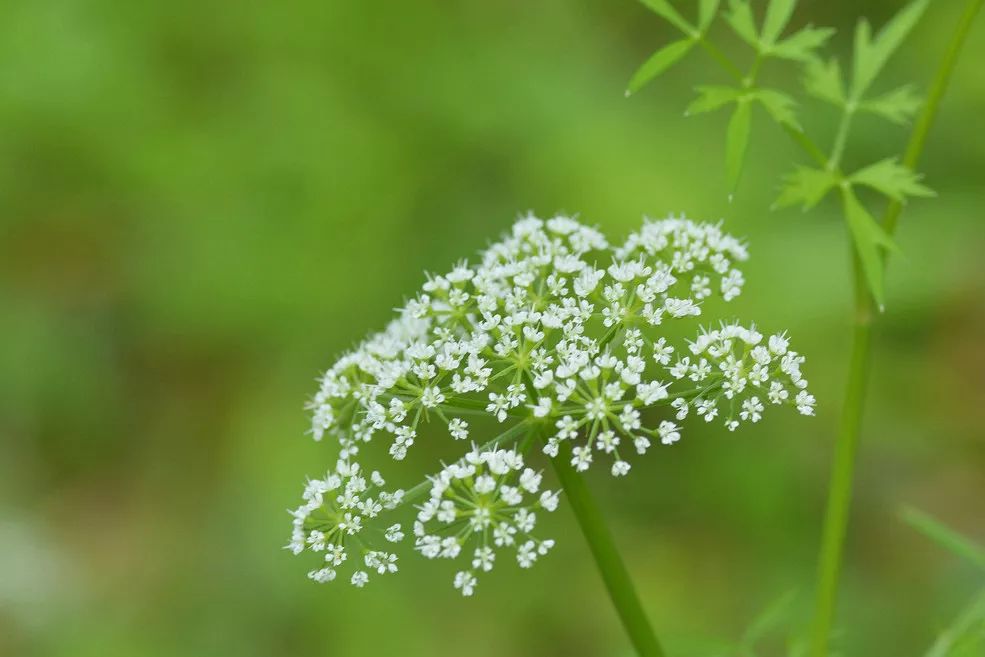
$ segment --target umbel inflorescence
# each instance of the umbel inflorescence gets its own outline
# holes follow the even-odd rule
[[[578,473],[603,464],[616,477],[630,472],[630,457],[679,440],[686,420],[720,421],[730,430],[759,421],[768,406],[792,406],[803,415],[813,415],[815,401],[800,370],[804,358],[790,349],[785,333],[763,336],[755,327],[726,322],[713,329],[697,328],[703,301],[714,294],[730,301],[740,293],[745,280],[737,265],[748,258],[745,246],[716,225],[676,218],[647,222],[620,246],[612,246],[599,231],[565,216],[544,221],[531,216],[519,220],[508,235],[485,250],[477,264],[460,263],[445,275],[431,277],[383,332],[373,335],[328,369],[311,404],[313,438],[338,443],[338,462],[326,476],[306,482],[302,505],[294,510],[290,548],[295,554],[314,553],[319,563],[308,576],[319,583],[334,580],[342,572],[358,588],[372,577],[398,571],[398,548],[404,546],[429,559],[451,559],[461,564],[451,581],[464,595],[472,595],[479,575],[492,570],[498,559],[512,559],[526,569],[555,545],[535,532],[539,514],[556,510],[560,494],[546,487],[543,473],[531,464],[540,454],[567,461]],[[383,461],[402,461],[421,440],[444,442],[452,457],[415,477],[426,481],[408,490],[389,488],[380,472],[363,468],[363,456],[378,447]],[[674,341],[671,322],[694,322],[693,340]]]

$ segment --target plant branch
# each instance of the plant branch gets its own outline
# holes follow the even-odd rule
[[[829,639],[833,625],[852,491],[857,450],[864,405],[864,395],[870,368],[871,327],[874,314],[874,303],[866,285],[857,255],[853,258],[855,285],[855,312],[852,353],[839,433],[836,442],[823,530],[818,571],[816,609],[811,634],[810,657],[827,657]],[[985,0],[969,0],[935,77],[928,100],[915,124],[905,153],[904,162],[912,168],[917,162],[972,23]],[[887,207],[884,224],[890,235],[895,230],[901,210],[899,204],[892,202]]]

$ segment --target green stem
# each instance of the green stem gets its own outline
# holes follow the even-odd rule
[[[941,62],[921,112],[915,124],[903,158],[903,164],[911,168],[916,166],[943,97],[951,78],[961,51],[976,16],[982,8],[984,0],[969,0],[965,7],[956,30]],[[894,201],[888,205],[884,218],[884,226],[890,235],[895,231],[902,208],[901,204]]]
[[[857,305],[849,372],[839,434],[835,445],[834,462],[830,478],[817,577],[816,606],[812,635],[812,657],[826,657],[828,653],[828,641],[833,623],[852,493],[855,465],[864,401],[864,396],[870,368],[871,312],[865,313],[865,304]],[[856,287],[860,284],[864,287],[856,292],[856,299],[868,299],[869,295],[864,286],[864,276],[860,273],[861,265],[855,257]]]
[[[833,625],[845,538],[851,501],[856,457],[864,402],[864,395],[870,368],[871,327],[874,314],[874,303],[866,287],[860,263],[854,258],[855,310],[852,353],[840,428],[836,443],[820,551],[816,597],[816,609],[811,634],[810,657],[827,657],[829,639]],[[913,129],[906,151],[904,162],[911,167],[916,165],[971,25],[985,0],[969,0],[934,79],[928,99]],[[898,204],[889,203],[883,223],[890,234],[895,231],[901,209]]]
[[[559,455],[551,460],[567,498],[591,551],[614,606],[639,657],[664,657],[664,653],[644,611],[629,574],[605,522],[603,516],[581,474],[577,473],[571,465],[571,448],[567,441],[561,441]]]
[[[965,637],[976,623],[980,623],[985,611],[985,590],[978,593],[965,608],[951,626],[941,633],[931,648],[926,654],[926,657],[947,657],[952,654],[953,650],[962,637]]]
[[[845,108],[841,118],[830,157],[827,164],[829,170],[834,171],[838,170],[841,158],[843,154],[855,109],[855,104],[853,100]]]
[[[730,75],[738,82],[742,82],[744,75],[742,71],[720,50],[712,43],[708,41],[704,36],[699,41],[699,45]]]

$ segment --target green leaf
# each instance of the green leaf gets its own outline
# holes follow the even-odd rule
[[[766,13],[760,38],[760,43],[764,49],[769,49],[776,41],[788,23],[791,17],[796,4],[796,0],[770,0]]]
[[[680,30],[689,36],[694,36],[695,28],[688,23],[673,7],[667,0],[639,0],[646,6],[654,12],[672,24]]]
[[[780,625],[789,615],[796,596],[794,591],[789,591],[774,601],[761,611],[747,628],[740,642],[741,647],[749,651],[761,640],[772,631],[777,629]]]
[[[744,91],[735,88],[720,86],[701,86],[696,88],[699,95],[696,99],[689,104],[685,111],[685,116],[704,113],[712,111],[737,100]]]
[[[753,92],[753,97],[757,99],[764,107],[774,120],[781,125],[787,125],[797,129],[801,129],[793,109],[796,104],[793,98],[788,95],[776,90],[759,88]]]
[[[857,26],[855,35],[854,68],[851,96],[854,101],[860,100],[893,53],[916,24],[930,0],[915,0],[895,15],[872,40],[870,26],[866,20],[860,20]]]
[[[700,0],[699,7],[699,16],[698,27],[701,32],[705,33],[713,21],[717,13],[720,2],[717,0]]]
[[[882,193],[893,200],[903,202],[906,196],[917,196],[926,197],[935,195],[932,190],[919,183],[920,176],[907,167],[898,163],[897,158],[887,158],[866,167],[853,174],[850,178],[852,182],[868,186]]]
[[[985,641],[985,590],[982,590],[972,599],[955,619],[940,635],[924,657],[973,657],[982,655]]]
[[[965,559],[985,572],[985,549],[964,536],[939,522],[929,515],[912,507],[905,507],[900,510],[900,518],[912,527],[955,555]]]
[[[890,237],[858,200],[850,185],[842,185],[842,192],[844,212],[865,277],[868,288],[881,311],[884,307],[884,264],[881,249],[899,251]]]
[[[740,98],[729,122],[727,130],[726,147],[726,159],[727,179],[730,195],[734,192],[740,177],[747,147],[751,124],[751,110],[750,105],[744,98]]]
[[[864,101],[858,106],[860,110],[876,114],[894,123],[904,124],[915,114],[922,104],[922,98],[916,94],[911,85],[905,85],[883,95]]]
[[[816,28],[810,25],[772,46],[769,51],[771,55],[779,58],[804,62],[810,62],[818,57],[814,51],[824,45],[836,31],[831,28]]]
[[[784,180],[785,184],[778,199],[772,204],[775,209],[800,203],[805,211],[815,206],[838,182],[837,176],[830,170],[799,166],[795,171],[787,175]]]
[[[755,24],[751,8],[747,0],[730,0],[728,13],[726,15],[726,19],[734,31],[746,42],[758,50],[759,48],[759,38]]]
[[[683,39],[667,45],[656,52],[642,64],[632,77],[627,87],[626,96],[636,92],[681,59],[691,50],[695,43],[694,39]]]
[[[817,60],[810,61],[806,67],[804,83],[807,93],[815,97],[840,107],[845,105],[847,101],[839,65],[837,59],[832,59],[827,63]]]

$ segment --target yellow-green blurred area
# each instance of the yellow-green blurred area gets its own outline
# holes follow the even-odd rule
[[[781,176],[803,157],[764,115],[756,115],[747,170],[732,204],[723,181],[725,116],[682,117],[694,85],[728,81],[700,51],[628,100],[623,92],[631,72],[658,47],[677,37],[671,27],[633,0],[198,2],[8,0],[0,4],[0,655],[19,656],[535,656],[629,655],[630,649],[567,506],[542,523],[559,547],[528,572],[506,563],[481,580],[476,597],[464,600],[451,586],[453,565],[406,558],[401,572],[358,591],[342,581],[319,586],[304,578],[312,563],[282,550],[306,475],[319,476],[335,461],[331,445],[311,442],[304,405],[335,356],[384,323],[430,272],[474,255],[524,211],[574,213],[617,240],[649,217],[679,212],[724,224],[751,244],[745,292],[729,310],[768,331],[790,329],[820,406],[816,419],[778,411],[742,433],[690,423],[682,441],[636,460],[630,477],[614,481],[602,468],[588,473],[655,626],[674,656],[707,655],[739,636],[761,608],[791,589],[798,592],[792,630],[801,630],[810,613],[818,538],[850,340],[851,294],[848,236],[833,200],[811,213],[769,210]],[[836,639],[843,655],[901,657],[920,654],[983,581],[981,576],[895,519],[900,503],[913,503],[978,541],[985,538],[985,74],[985,25],[975,26],[920,166],[938,199],[913,201],[904,212],[888,283],[888,308],[878,327]],[[963,3],[936,0],[877,86],[882,92],[909,81],[926,90]],[[833,49],[847,57],[857,15],[881,25],[900,5],[887,1],[802,1],[793,23],[838,26]],[[909,129],[865,117],[858,121],[845,166],[855,168],[901,151]],[[798,109],[807,130],[828,146],[836,115],[810,101]],[[789,89],[799,84],[793,67],[768,63],[763,80]],[[714,33],[747,66],[748,54],[721,24]],[[441,450],[420,439],[414,450]]]

